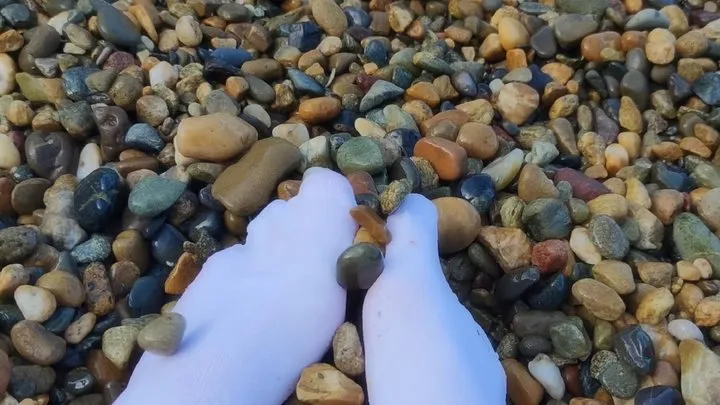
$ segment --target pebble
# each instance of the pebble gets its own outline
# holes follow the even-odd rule
[[[297,384],[295,394],[300,402],[322,404],[336,404],[359,405],[363,404],[365,397],[362,388],[335,368],[328,364],[322,363],[316,363],[305,368],[301,373],[299,380]]]
[[[98,316],[102,316],[108,314],[114,309],[115,301],[108,278],[103,265],[96,262],[89,265],[85,270],[82,276],[83,285],[86,293],[86,303],[89,311],[94,313]]]
[[[179,153],[188,158],[214,162],[223,162],[247,151],[258,140],[258,134],[257,130],[241,118],[224,113],[216,113],[203,116],[184,119],[178,127],[175,145]]]
[[[553,398],[557,400],[562,399],[565,393],[565,385],[559,369],[547,354],[538,354],[533,360],[528,363],[528,369],[531,375],[544,387],[546,392]]]
[[[369,243],[359,243],[348,248],[342,253],[338,259],[337,266],[337,280],[339,285],[348,290],[362,290],[369,289],[381,274],[384,268],[382,257],[382,253],[376,246]]]
[[[102,344],[102,352],[118,369],[123,370],[127,367],[132,352],[137,341],[137,337],[139,333],[138,329],[134,326],[123,325],[110,328],[103,333]]]
[[[22,285],[15,289],[14,296],[15,301],[23,315],[24,318],[31,321],[42,322],[47,321],[55,311],[57,304],[54,295],[43,288],[26,285]]]
[[[135,185],[130,194],[128,200],[128,206],[131,212],[139,216],[148,218],[156,216],[170,208],[185,190],[186,185],[179,181],[159,176],[153,176],[145,178]]]
[[[711,403],[720,393],[720,387],[715,383],[720,377],[720,358],[708,348],[700,342],[691,339],[681,341],[679,345],[679,352],[681,367],[681,388],[682,396],[686,403]]]
[[[152,353],[165,356],[169,356],[175,353],[179,349],[186,326],[186,322],[183,316],[177,313],[168,313],[161,315],[146,325],[137,335],[137,342],[140,347],[145,350]]]
[[[595,354],[592,358],[590,367],[592,376],[600,382],[603,388],[607,390],[611,395],[621,398],[630,398],[634,395],[638,388],[639,384],[637,377],[629,366],[623,362],[612,352],[603,350]]]
[[[338,149],[336,161],[341,171],[346,174],[356,171],[364,171],[371,174],[376,174],[384,168],[382,152],[376,142],[366,137],[360,137],[358,138],[353,138],[347,141]]]
[[[350,377],[356,377],[364,373],[365,367],[365,363],[362,344],[356,327],[352,323],[344,322],[336,331],[332,341],[333,359],[334,364],[341,372]]]
[[[54,335],[46,330],[38,323],[30,320],[22,320],[14,325],[10,333],[13,345],[19,354],[25,359],[35,364],[43,366],[51,365],[58,362],[65,356],[66,348],[66,343],[62,338]]]
[[[609,321],[613,321],[619,318],[626,309],[625,304],[617,293],[609,287],[598,281],[591,279],[583,279],[576,282],[572,287],[572,294],[590,313],[599,318]]]
[[[556,323],[549,327],[549,334],[558,355],[566,358],[573,359],[585,358],[591,352],[591,342],[582,326],[570,319],[569,320]]]
[[[43,275],[36,281],[36,285],[42,289],[51,293],[60,306],[78,307],[84,303],[86,296],[81,281],[71,273],[63,271],[52,271]]]
[[[92,331],[96,323],[96,315],[91,312],[87,312],[71,323],[64,332],[64,337],[67,342],[71,344],[79,344]]]
[[[213,185],[212,194],[226,209],[238,215],[245,215],[255,212],[266,203],[280,180],[299,166],[301,159],[301,154],[296,146],[282,139],[274,138],[268,138],[255,143],[247,153],[236,163],[226,168]]]
[[[638,374],[643,375],[651,374],[655,367],[655,355],[653,345],[649,336],[638,325],[632,325],[624,328],[616,333],[613,339],[613,345],[616,353],[621,360],[632,367]]]
[[[507,389],[508,395],[513,403],[518,404],[540,404],[544,393],[544,388],[528,371],[524,365],[515,359],[506,359],[501,361],[507,380]]]
[[[438,241],[441,254],[453,253],[463,249],[470,245],[477,236],[481,223],[481,218],[477,211],[470,203],[463,199],[455,197],[443,197],[432,200],[438,212]],[[528,251],[528,258],[530,254]]]
[[[477,237],[482,244],[495,259],[503,270],[507,272],[514,269],[527,266],[531,263],[532,251],[532,244],[529,238],[521,229],[490,226],[484,226],[479,229]],[[468,236],[472,228],[467,228]],[[441,199],[437,199],[433,202],[438,206],[437,201]],[[438,210],[439,218],[442,211]]]

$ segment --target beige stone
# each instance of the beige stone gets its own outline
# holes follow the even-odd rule
[[[364,401],[364,394],[362,389],[358,384],[351,380],[329,364],[319,363],[306,367],[302,372],[296,387],[296,394],[298,399],[302,402],[315,405],[362,405]]]

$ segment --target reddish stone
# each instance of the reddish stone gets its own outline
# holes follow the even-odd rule
[[[350,173],[345,176],[350,184],[351,184],[354,194],[370,194],[377,195],[377,192],[372,176],[368,173],[364,171],[358,171]]]
[[[355,81],[358,86],[364,92],[368,92],[369,90],[372,86],[379,78],[374,76],[370,76],[362,73],[357,76]]]
[[[135,57],[131,54],[126,52],[118,51],[111,54],[103,65],[103,69],[113,69],[119,72],[130,66],[136,65]]]
[[[532,256],[531,261],[533,265],[537,266],[542,273],[548,273],[557,271],[563,269],[567,263],[568,257],[567,245],[561,240],[547,240],[534,245],[532,252]]]
[[[11,197],[14,186],[14,182],[10,179],[6,177],[0,177],[0,214],[7,215],[12,215],[14,212],[11,201]]]
[[[583,396],[579,380],[579,370],[577,365],[568,365],[563,367],[561,372],[567,391],[574,397],[579,397]]]
[[[414,156],[421,157],[427,159],[437,173],[440,179],[450,181],[456,180],[463,176],[467,171],[467,153],[461,146],[454,142],[440,137],[426,137],[419,140],[416,144],[414,150]]]
[[[508,151],[517,147],[517,141],[502,128],[496,125],[492,125],[493,130],[498,137],[500,142],[501,148],[502,150],[502,145],[508,145],[507,147]]]
[[[592,200],[600,195],[607,194],[611,192],[605,185],[596,180],[591,178],[580,172],[569,168],[563,168],[558,170],[554,178],[556,184],[562,181],[566,181],[571,184],[573,192],[573,196],[587,202]]]

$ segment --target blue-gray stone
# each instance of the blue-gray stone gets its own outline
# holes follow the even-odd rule
[[[540,272],[537,267],[532,266],[514,270],[504,275],[496,282],[494,294],[497,300],[504,303],[512,302],[517,300],[534,285],[540,280]]]
[[[384,103],[400,96],[404,93],[403,89],[392,83],[382,80],[377,80],[362,99],[360,103],[360,111],[365,112]]]
[[[649,335],[638,325],[629,325],[615,334],[613,338],[613,346],[616,353],[620,359],[632,367],[636,373],[643,375],[647,375],[653,372],[655,365],[654,350],[653,343]]]
[[[151,176],[143,179],[137,183],[131,192],[128,201],[128,206],[131,212],[142,217],[153,217],[161,213],[170,208],[185,190],[186,184],[179,181],[160,176]]]
[[[413,73],[404,67],[402,66],[396,66],[394,70],[393,69],[392,81],[394,84],[404,89],[409,88],[412,84],[414,77]]]
[[[81,67],[74,67],[66,70],[62,75],[63,83],[67,96],[74,101],[78,101],[84,99],[93,93],[88,87],[85,80],[91,74],[100,71],[96,68],[86,67],[79,66]]]
[[[413,61],[414,65],[421,69],[426,70],[437,75],[445,75],[443,74],[451,75],[453,72],[453,70],[448,63],[429,52],[419,52],[413,56]]]
[[[388,49],[382,41],[378,40],[371,40],[366,44],[364,51],[364,55],[372,62],[381,67],[387,66],[388,62]]]
[[[306,52],[316,48],[319,44],[322,38],[322,32],[315,23],[308,22],[304,22],[302,23],[292,24],[289,28],[288,45],[296,47],[302,52]]]
[[[170,267],[174,266],[183,251],[183,244],[187,239],[174,227],[168,224],[163,224],[153,236],[151,242],[151,251],[154,259],[164,265]]]
[[[106,40],[117,45],[129,48],[135,47],[140,41],[140,31],[130,19],[122,12],[103,0],[91,0],[91,4],[97,13],[98,25],[98,29],[101,36]]]
[[[125,137],[125,144],[132,148],[138,149],[144,152],[153,153],[158,153],[165,147],[165,143],[158,133],[157,130],[147,123],[137,123],[130,127]]]
[[[629,242],[622,229],[612,218],[606,215],[598,215],[590,220],[587,226],[587,229],[594,245],[603,258],[613,260],[620,260],[628,253],[629,247]]]
[[[713,72],[703,74],[700,78],[699,78],[693,82],[693,91],[702,101],[709,105],[714,106],[720,105],[720,75]]]
[[[355,26],[370,27],[371,19],[368,13],[362,9],[358,7],[344,7],[343,11],[348,21],[349,26]]]
[[[477,87],[472,77],[469,72],[464,71],[454,73],[451,77],[454,88],[464,97],[477,97]]]
[[[153,313],[158,313],[163,305],[164,298],[164,294],[162,282],[157,277],[149,276],[145,276],[137,279],[127,297],[127,304],[132,316],[137,317]]]
[[[94,234],[86,241],[73,248],[71,252],[71,257],[79,264],[84,264],[94,262],[101,262],[108,258],[111,252],[111,244],[107,237],[98,234]]]
[[[641,389],[637,392],[634,399],[634,405],[685,405],[685,402],[680,392],[675,388],[668,386],[652,386]]]
[[[69,307],[60,307],[56,309],[56,310],[48,320],[44,322],[43,327],[48,331],[54,334],[62,335],[72,321],[75,315],[75,308]]]
[[[287,77],[292,81],[294,88],[301,94],[309,94],[317,96],[324,95],[326,90],[322,85],[310,76],[299,70],[292,68],[287,68]]]
[[[0,10],[0,14],[12,27],[21,29],[30,28],[36,25],[37,19],[35,12],[31,11],[24,3],[15,3],[14,4],[10,4],[4,7]]]
[[[550,239],[564,239],[569,235],[572,229],[572,222],[568,208],[561,200],[550,198],[543,198],[532,201],[523,209],[522,220],[526,227],[528,233],[535,241],[544,241]]]
[[[658,10],[648,8],[640,11],[631,17],[626,23],[624,27],[625,31],[636,30],[640,31],[649,30],[656,28],[669,28],[670,22],[668,18]]]
[[[116,171],[105,167],[102,167],[95,170],[80,181],[74,195],[74,207],[78,222],[83,228],[91,232],[99,231],[106,226],[106,225],[118,210],[118,197],[122,184],[122,180]]]
[[[218,48],[211,52],[210,55],[213,58],[219,59],[235,67],[241,67],[243,63],[252,60],[252,54],[246,50],[242,48]]]

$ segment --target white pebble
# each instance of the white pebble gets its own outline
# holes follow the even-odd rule
[[[0,133],[0,169],[4,169],[9,170],[16,166],[20,165],[21,161],[20,153],[10,138],[6,135]]]
[[[257,104],[249,104],[243,111],[243,113],[256,118],[268,127],[272,125],[270,116],[267,112],[261,105]]]
[[[704,343],[704,338],[702,333],[698,326],[692,322],[688,320],[684,319],[676,319],[668,323],[668,331],[672,336],[681,341],[688,339],[692,339],[697,340]]]
[[[149,78],[151,86],[157,84],[161,83],[170,89],[174,88],[178,80],[179,75],[177,70],[169,63],[165,61],[161,61],[151,68],[149,72]]]
[[[55,297],[51,292],[42,288],[29,285],[22,285],[17,288],[14,293],[15,301],[23,316],[27,320],[39,322],[43,322],[50,318],[55,311],[57,304]]]
[[[302,157],[299,169],[300,172],[305,172],[308,168],[315,167],[331,167],[330,151],[328,138],[323,136],[318,136],[307,141],[300,145],[299,149]]]
[[[530,373],[545,389],[551,397],[558,400],[562,399],[565,393],[565,385],[559,369],[551,359],[545,354],[540,353],[528,364],[528,369]]]
[[[47,21],[47,24],[53,27],[61,36],[65,34],[63,32],[63,28],[69,21],[70,15],[70,11],[63,11],[54,16]]]
[[[322,40],[317,49],[325,56],[330,56],[335,54],[339,52],[342,48],[342,41],[340,38],[333,36],[327,36]]]
[[[78,168],[76,174],[77,178],[80,180],[84,178],[102,165],[102,160],[100,147],[96,144],[92,143],[87,143],[80,152]]]
[[[282,138],[294,144],[298,147],[310,139],[308,129],[302,124],[284,123],[286,124],[281,124],[275,127],[272,132],[273,137],[277,137]]]
[[[7,54],[0,53],[0,96],[7,95],[11,93],[15,88],[15,75],[17,71],[16,65],[12,57]]]
[[[380,126],[374,122],[369,120],[365,118],[359,118],[354,121],[354,126],[356,130],[361,136],[365,136],[375,138],[382,138],[386,135],[386,131]]]

